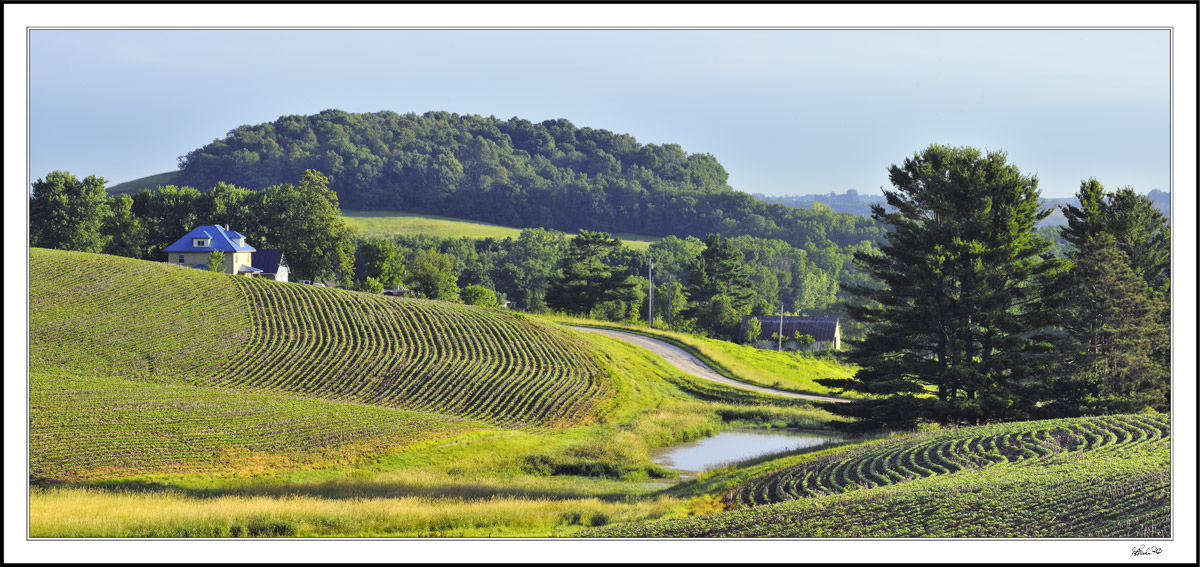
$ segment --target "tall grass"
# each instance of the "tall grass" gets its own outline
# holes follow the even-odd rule
[[[734,379],[752,384],[801,393],[824,395],[833,395],[832,390],[815,382],[817,378],[850,378],[857,371],[857,367],[815,357],[805,353],[772,351],[715,339],[657,329],[650,329],[646,326],[574,317],[560,314],[542,316],[549,320],[563,324],[608,328],[638,333],[676,345],[692,354],[721,374]],[[836,394],[845,397],[855,397],[854,393]]]
[[[662,515],[678,502],[671,498],[610,502],[594,498],[559,500],[500,496],[470,499],[404,497],[331,499],[314,496],[223,496],[211,498],[190,497],[175,491],[153,492],[110,491],[95,488],[59,487],[32,491],[30,503],[30,537],[326,537],[349,536],[432,537],[547,537],[567,535],[584,528]]]

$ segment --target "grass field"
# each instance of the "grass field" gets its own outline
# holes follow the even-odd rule
[[[108,194],[131,193],[135,193],[143,189],[149,189],[153,190],[160,186],[171,184],[178,171],[170,171],[141,178],[117,184],[107,188]]]
[[[518,237],[522,229],[498,225],[431,215],[422,215],[391,211],[361,211],[343,210],[342,214],[348,224],[365,237],[383,237],[404,234],[421,234],[443,238],[459,238],[464,237],[478,239],[490,237],[500,239]],[[649,236],[618,233],[621,242],[633,250],[645,250],[659,238]]]
[[[849,378],[855,373],[856,367],[799,353],[767,350],[704,337],[649,328],[643,325],[633,325],[558,315],[545,317],[549,320],[565,324],[609,328],[638,333],[672,343],[686,350],[725,376],[747,383],[800,393],[826,395],[832,395],[832,390],[815,382],[816,378]],[[857,397],[854,393],[838,395],[844,397]]]

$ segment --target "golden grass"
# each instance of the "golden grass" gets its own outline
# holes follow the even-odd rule
[[[276,536],[320,537],[337,536],[446,537],[549,537],[568,534],[584,528],[649,517],[662,517],[680,504],[680,500],[664,496],[643,501],[609,502],[596,498],[562,499],[558,500],[502,496],[478,498],[427,498],[421,497],[332,499],[306,495],[193,497],[177,492],[131,492],[84,488],[53,488],[34,490],[30,500],[30,537],[207,537]]]

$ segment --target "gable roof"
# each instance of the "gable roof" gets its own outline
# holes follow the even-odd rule
[[[166,248],[163,252],[209,252],[213,251],[232,252],[255,252],[254,248],[246,244],[238,245],[233,239],[244,238],[239,233],[228,231],[219,225],[200,225],[195,228]],[[208,247],[193,247],[193,238],[206,238],[211,239]]]
[[[792,338],[797,331],[802,335],[811,335],[814,341],[831,341],[835,339],[839,322],[839,317],[818,317],[784,316],[782,323],[784,341]],[[757,318],[761,324],[760,340],[770,339],[774,333],[780,333],[780,316],[744,316],[741,327],[743,336],[749,319]]]
[[[278,273],[280,264],[282,257],[282,252],[279,250],[257,250],[252,253],[251,258],[251,264],[260,268],[265,273]]]

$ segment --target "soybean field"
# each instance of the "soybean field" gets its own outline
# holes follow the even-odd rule
[[[518,314],[439,302],[392,298],[298,284],[239,278],[165,264],[95,254],[33,249],[30,258],[30,474],[41,484],[145,474],[301,468],[361,458],[380,451],[482,428],[553,429],[588,422],[610,389],[609,376],[578,338]]]
[[[1170,421],[1161,415],[1129,415],[1000,424],[924,434],[848,448],[746,482],[726,495],[729,503],[743,508],[706,517],[620,525],[582,534],[595,537],[955,537],[1170,538]]]

